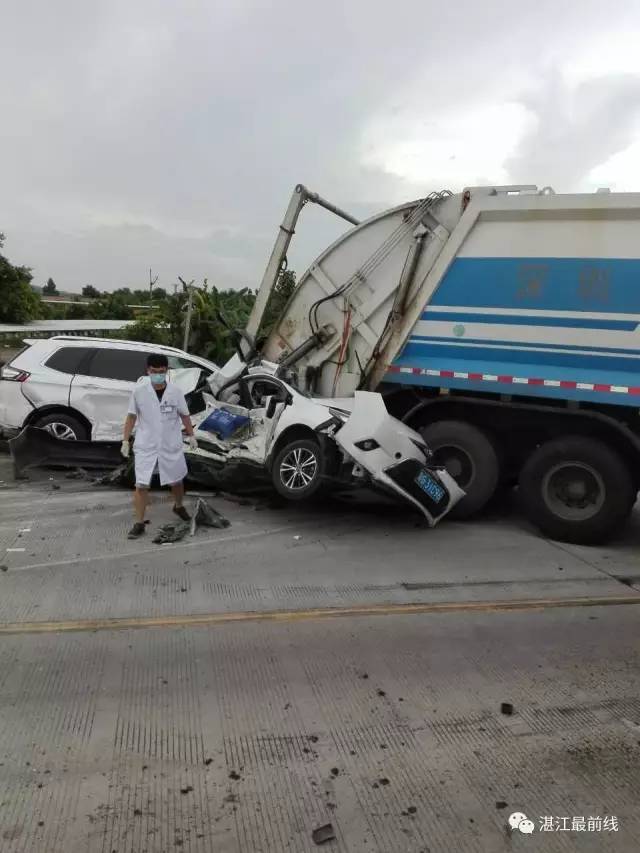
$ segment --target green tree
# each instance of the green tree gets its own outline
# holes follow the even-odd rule
[[[88,306],[77,303],[68,306],[65,319],[83,319],[87,318],[88,314],[87,310]]]
[[[30,284],[32,277],[30,269],[26,267],[12,265],[7,258],[0,254],[0,321],[12,323],[25,323],[37,318],[40,310],[40,300],[37,294],[32,291]],[[0,249],[4,246],[4,235],[0,232]]]
[[[100,298],[100,292],[94,286],[90,285],[85,285],[82,289],[82,296],[89,298],[97,299]]]
[[[296,287],[296,273],[291,270],[284,270],[281,273],[275,286],[270,295],[260,326],[258,334],[258,345],[267,337],[282,314],[285,308],[287,303],[294,292]]]
[[[245,328],[256,296],[247,288],[240,290],[220,290],[209,285],[206,280],[201,287],[194,289],[191,328],[188,351],[210,359],[219,364],[225,363],[233,352],[229,331],[220,321],[220,312],[233,328]],[[163,344],[182,348],[188,296],[187,291],[182,291],[157,301],[155,291],[152,308],[127,328],[126,334],[129,339]]]
[[[58,295],[58,291],[54,280],[50,277],[47,282],[42,289],[43,295],[47,295],[51,296]]]

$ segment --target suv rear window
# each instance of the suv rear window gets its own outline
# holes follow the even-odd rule
[[[85,356],[92,351],[90,347],[62,347],[52,354],[45,363],[47,367],[68,374],[76,374],[80,365]]]
[[[212,371],[209,369],[185,358],[173,355],[168,355],[169,368],[173,370],[178,369],[183,369],[196,368],[204,371],[206,376],[210,375]]]
[[[144,351],[100,348],[95,350],[88,368],[85,373],[90,376],[131,382],[135,382],[146,373],[146,364],[148,353]]]

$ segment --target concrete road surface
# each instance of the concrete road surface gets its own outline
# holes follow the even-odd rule
[[[14,483],[0,470],[0,722],[0,852],[5,853],[140,853],[144,851],[401,851],[637,851],[640,847],[640,640],[640,527],[637,519],[623,540],[607,548],[590,549],[547,542],[504,511],[481,521],[426,530],[400,508],[372,500],[305,509],[261,500],[241,505],[217,497],[210,502],[232,522],[227,530],[203,530],[177,544],[156,546],[151,532],[172,517],[164,494],[155,493],[149,534],[140,542],[125,539],[130,522],[129,494],[50,474],[37,482]],[[330,825],[324,845],[314,842],[314,830]]]

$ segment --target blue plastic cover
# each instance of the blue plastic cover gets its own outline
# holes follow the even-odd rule
[[[233,413],[225,409],[214,409],[199,426],[198,429],[207,431],[216,434],[219,438],[224,440],[230,437],[249,423],[249,417],[242,415]]]

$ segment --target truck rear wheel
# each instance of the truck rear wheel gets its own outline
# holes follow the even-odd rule
[[[632,508],[636,498],[635,488],[628,467],[616,452],[599,440],[580,436],[568,436],[550,441],[537,448],[523,466],[519,480],[521,499],[527,516],[543,533],[551,538],[577,544],[596,544],[606,541],[622,527]]]
[[[423,427],[420,431],[426,443],[433,453],[435,463],[444,467],[466,493],[465,497],[450,511],[450,517],[460,519],[468,518],[481,510],[489,501],[495,493],[500,477],[500,466],[497,452],[490,440],[483,431],[473,425],[463,421],[439,421]]]

